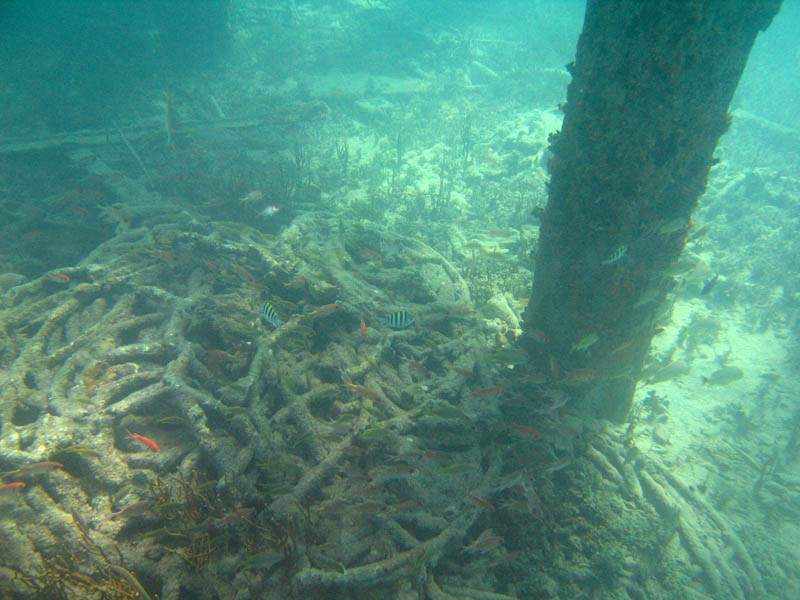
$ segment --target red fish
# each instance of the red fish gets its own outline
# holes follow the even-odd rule
[[[489,554],[497,550],[503,544],[503,538],[494,534],[491,529],[485,529],[470,545],[465,547],[464,550],[468,553]]]
[[[350,456],[361,456],[364,452],[363,448],[353,445],[351,445],[340,449],[343,455]]]
[[[105,193],[100,190],[96,189],[86,189],[82,192],[87,196],[92,197],[96,199],[101,199],[105,197]]]
[[[306,287],[307,283],[305,279],[301,277],[294,277],[285,287],[292,289],[303,289]]]
[[[121,518],[126,518],[137,515],[140,515],[150,510],[153,504],[153,502],[149,500],[145,500],[130,504],[119,510],[111,513],[111,520],[117,520]]]
[[[587,384],[595,380],[597,376],[597,372],[592,369],[585,368],[587,369],[575,369],[568,372],[560,382],[561,383],[568,386],[579,386]]]
[[[62,281],[67,282],[71,281],[71,279],[67,274],[61,273],[49,273],[47,276],[53,279],[57,279]]]
[[[363,337],[367,336],[367,329],[364,318],[362,315],[360,318],[360,322],[362,334]]]
[[[328,304],[321,306],[314,310],[311,314],[312,317],[324,317],[334,313],[339,310],[339,306],[334,303],[332,304]]]
[[[374,250],[363,248],[359,250],[360,256],[366,260],[372,260],[381,261],[382,259],[381,254]]]
[[[235,523],[239,521],[244,520],[250,519],[253,514],[255,513],[256,509],[251,507],[241,507],[230,512],[223,516],[220,520],[225,523]]]
[[[497,385],[499,386],[494,386],[477,390],[470,392],[469,396],[480,396],[498,394],[502,394],[504,390],[503,386]]]
[[[543,331],[538,329],[532,328],[526,332],[532,339],[538,343],[545,344],[548,340],[547,335]]]
[[[160,452],[160,448],[158,444],[153,440],[140,434],[135,434],[128,431],[127,439],[132,439],[140,443],[144,446],[156,452]]]
[[[551,374],[554,379],[558,380],[559,374],[558,364],[555,357],[551,354],[549,358],[549,363]]]
[[[539,385],[543,384],[547,382],[547,375],[544,373],[535,373],[530,373],[519,379],[518,381],[526,384]]]
[[[345,388],[354,393],[357,393],[367,398],[380,402],[382,399],[379,393],[361,384],[345,383]]]
[[[513,423],[506,426],[509,430],[525,435],[534,439],[542,439],[542,433],[534,428],[525,425]]]
[[[472,494],[468,494],[468,498],[472,501],[477,505],[491,512],[495,512],[495,508],[490,502]]]
[[[53,470],[63,468],[63,463],[51,461],[45,461],[36,463],[25,465],[13,472],[16,473],[32,473]]]
[[[26,483],[21,481],[17,481],[0,486],[0,492],[24,488],[26,485]]]

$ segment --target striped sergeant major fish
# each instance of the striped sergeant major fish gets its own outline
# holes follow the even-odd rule
[[[406,329],[415,323],[415,317],[406,311],[398,311],[381,317],[381,324],[391,329],[398,330]]]
[[[265,301],[261,306],[260,311],[260,316],[264,321],[270,325],[275,328],[278,328],[285,323],[278,317],[276,312],[272,306],[269,301]]]
[[[625,256],[628,249],[628,245],[624,244],[618,247],[609,257],[600,263],[604,265],[609,265],[615,263]]]

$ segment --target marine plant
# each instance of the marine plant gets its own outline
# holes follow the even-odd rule
[[[190,529],[199,524],[208,517],[222,512],[223,506],[221,498],[214,488],[216,482],[212,480],[202,481],[197,471],[193,471],[190,477],[186,477],[180,472],[166,479],[156,476],[149,484],[149,490],[154,502],[154,509],[169,523],[181,528]]]
[[[455,169],[453,163],[442,153],[439,166],[438,173],[439,180],[437,185],[432,183],[427,193],[430,199],[429,208],[429,215],[435,220],[446,220],[455,218],[452,196],[455,182]]]
[[[341,139],[336,141],[335,146],[335,151],[343,179],[347,178],[350,160],[350,156],[349,145],[347,139]]]
[[[462,170],[466,170],[473,159],[474,140],[473,129],[473,119],[472,115],[467,115],[464,119],[460,134],[460,151],[462,166]]]
[[[118,546],[113,546],[117,556],[113,559],[109,558],[103,548],[87,536],[76,548],[65,545],[60,546],[55,554],[49,557],[42,557],[40,565],[31,571],[25,571],[12,567],[16,578],[24,587],[33,591],[36,595],[37,600],[82,600],[90,598],[101,598],[105,600],[157,600],[158,596],[150,596],[135,575],[124,566],[123,558]]]

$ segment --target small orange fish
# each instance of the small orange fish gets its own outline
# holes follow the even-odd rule
[[[248,520],[252,517],[256,510],[254,507],[241,507],[224,515],[220,520],[225,523],[235,523],[244,520]]]
[[[334,303],[332,304],[327,304],[319,307],[312,312],[311,317],[322,317],[327,316],[339,310],[339,306]]]
[[[372,260],[381,261],[382,257],[380,253],[371,249],[363,248],[359,250],[360,256],[366,260]]]
[[[597,378],[597,372],[592,369],[585,368],[587,369],[575,369],[565,374],[564,378],[560,381],[563,385],[572,386],[579,386],[587,384],[591,382]]]
[[[0,486],[0,492],[21,489],[25,487],[26,483],[21,481],[17,481]]]
[[[52,279],[55,279],[67,282],[71,281],[71,279],[67,274],[61,273],[48,273],[47,276]]]
[[[345,388],[354,393],[360,394],[361,396],[369,398],[376,401],[380,401],[382,399],[379,393],[371,389],[366,386],[360,384],[346,383]]]
[[[495,508],[490,502],[472,494],[468,494],[468,498],[472,501],[477,505],[491,512],[495,512]]]
[[[452,456],[444,452],[433,450],[429,450],[422,453],[427,458],[434,460],[444,461],[448,461],[452,460]]]
[[[549,363],[551,374],[554,379],[558,380],[559,376],[558,364],[555,357],[551,354],[549,358]]]
[[[130,219],[125,213],[118,209],[112,206],[104,206],[103,209],[103,213],[107,220],[116,220],[123,224],[130,225]]]
[[[538,343],[546,343],[548,340],[547,336],[542,330],[533,328],[526,331],[526,332],[532,339]],[[526,304],[527,307],[527,301]]]
[[[635,340],[631,339],[621,344],[613,349],[610,354],[614,356],[625,351],[629,350],[633,344]]]
[[[45,461],[26,465],[25,465],[13,472],[16,473],[31,473],[52,470],[63,468],[63,463],[51,461]]]
[[[354,384],[349,376],[346,372],[342,371],[341,373],[343,381],[344,387],[351,392],[356,393],[376,401],[381,401],[382,399],[379,393],[361,384]]]
[[[429,377],[431,374],[429,370],[421,363],[412,359],[405,359],[408,365],[414,369],[419,376],[424,377]]]
[[[516,234],[514,231],[503,229],[490,229],[489,232],[490,234],[501,237],[510,237]]]
[[[86,189],[81,192],[85,195],[97,199],[101,199],[105,197],[105,193],[103,191],[96,189]]]
[[[464,547],[464,549],[467,553],[488,554],[497,550],[503,544],[503,538],[494,534],[491,529],[486,529],[470,544]]]
[[[525,425],[512,423],[506,426],[507,429],[527,436],[533,439],[541,439],[543,434],[539,431],[531,427]]]
[[[173,104],[173,98],[171,92],[165,92],[166,107],[165,120],[167,139],[167,147],[173,150],[174,146],[178,123]]]
[[[366,337],[367,335],[367,329],[363,315],[361,316],[360,317],[360,321],[362,336]]]
[[[470,392],[469,396],[481,396],[498,394],[502,394],[504,390],[503,386],[498,385],[494,386],[477,390]]]
[[[121,518],[128,518],[128,517],[142,514],[148,511],[153,506],[153,502],[149,500],[144,500],[130,504],[119,510],[111,513],[111,520],[117,520]]]
[[[518,380],[520,382],[535,385],[539,385],[543,384],[547,382],[547,375],[543,373],[537,373],[535,372],[528,374]]]
[[[156,452],[160,452],[160,448],[158,444],[153,440],[140,434],[135,434],[128,431],[127,439],[132,439],[138,442],[144,446]]]
[[[307,283],[305,279],[301,277],[295,277],[284,287],[291,289],[303,289],[306,287]]]

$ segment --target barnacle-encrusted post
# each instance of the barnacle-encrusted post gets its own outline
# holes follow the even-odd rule
[[[654,321],[673,281],[661,272],[680,256],[691,226],[690,216],[704,190],[718,140],[731,124],[727,110],[758,31],[767,27],[780,6],[780,0],[715,0],[677,4],[653,0],[592,0],[587,3],[585,22],[574,63],[568,66],[573,78],[568,90],[562,131],[551,135],[549,202],[542,218],[532,294],[525,313],[526,346],[533,354],[538,372],[549,372],[554,379],[577,379],[599,415],[621,422],[630,408],[637,375],[654,333]],[[645,295],[653,301],[639,302]]]

